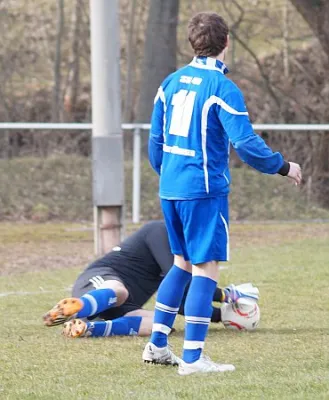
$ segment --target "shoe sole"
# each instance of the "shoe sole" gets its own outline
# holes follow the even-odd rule
[[[52,326],[61,324],[65,322],[73,316],[82,309],[83,305],[82,299],[74,298],[65,298],[59,302],[48,312],[43,316],[43,321],[46,326]]]
[[[159,362],[155,360],[149,360],[143,359],[144,363],[156,365],[173,366],[177,366],[180,364],[176,363],[167,362],[169,363],[167,363]]]
[[[83,320],[79,319],[74,319],[71,321],[67,321],[69,322],[64,323],[62,334],[63,336],[67,337],[76,338],[80,337],[84,335],[87,329],[87,325]]]
[[[244,293],[244,294],[239,293],[239,295],[235,293],[235,295],[229,298],[230,302],[234,303],[238,300],[241,299],[245,299],[254,300],[256,302],[260,301],[259,300],[259,296],[255,296],[247,294]]]
[[[181,376],[184,376],[193,374],[197,373],[201,374],[210,373],[220,373],[233,372],[235,371],[235,367],[234,369],[221,370],[213,371],[206,371],[200,370],[188,371],[184,371],[178,370],[178,374]]]

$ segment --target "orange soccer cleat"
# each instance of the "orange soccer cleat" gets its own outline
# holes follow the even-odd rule
[[[68,337],[75,338],[79,337],[84,336],[87,330],[88,326],[88,324],[84,321],[80,319],[74,319],[64,323],[64,324],[62,332],[62,335]]]
[[[46,326],[52,326],[61,324],[65,322],[74,318],[78,312],[82,309],[83,305],[83,301],[78,298],[65,298],[59,302],[49,311],[43,316],[43,321]]]

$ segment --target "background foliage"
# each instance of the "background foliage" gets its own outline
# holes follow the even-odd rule
[[[122,107],[123,122],[148,121],[156,87],[167,72],[191,60],[192,52],[186,37],[187,22],[197,11],[212,10],[224,15],[230,25],[230,51],[227,61],[231,71],[230,76],[243,90],[253,123],[328,123],[329,85],[327,81],[329,30],[329,6],[325,1],[309,2],[302,0],[201,0],[197,2],[182,0],[120,0],[120,12]],[[91,122],[89,0],[1,0],[0,5],[0,31],[2,42],[0,53],[0,121],[74,122]],[[329,208],[329,134],[324,132],[259,132],[274,149],[282,151],[286,158],[301,163],[304,171],[304,202],[310,200],[323,207]],[[48,158],[65,154],[88,157],[91,151],[90,132],[36,131],[0,131],[0,158],[5,159],[28,157]],[[132,134],[125,132],[126,169],[131,168]],[[241,163],[233,152],[231,162],[233,167],[241,168]],[[25,199],[14,198],[9,201],[24,203]],[[49,182],[43,182],[42,186],[49,187]]]

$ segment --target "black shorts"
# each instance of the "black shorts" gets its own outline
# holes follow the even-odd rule
[[[72,297],[80,297],[87,293],[88,291],[93,290],[97,287],[97,283],[99,283],[103,281],[114,280],[118,281],[125,285],[121,278],[117,275],[115,271],[108,267],[107,266],[106,271],[97,270],[93,271],[92,269],[87,270],[80,275],[74,285],[72,291]],[[106,320],[111,320],[122,317],[129,312],[141,309],[141,306],[133,302],[130,293],[125,303],[117,307],[113,307],[87,319],[91,319],[100,318]]]

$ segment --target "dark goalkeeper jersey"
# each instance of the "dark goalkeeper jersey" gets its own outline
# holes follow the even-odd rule
[[[163,278],[167,273],[173,264],[173,257],[170,250],[166,228],[163,221],[153,221],[146,224],[140,229],[130,236],[125,239],[119,246],[114,247],[112,251],[94,262],[84,271],[80,277],[85,276],[93,276],[105,274],[115,274],[124,284],[127,288],[133,301],[141,306],[156,292]]]

